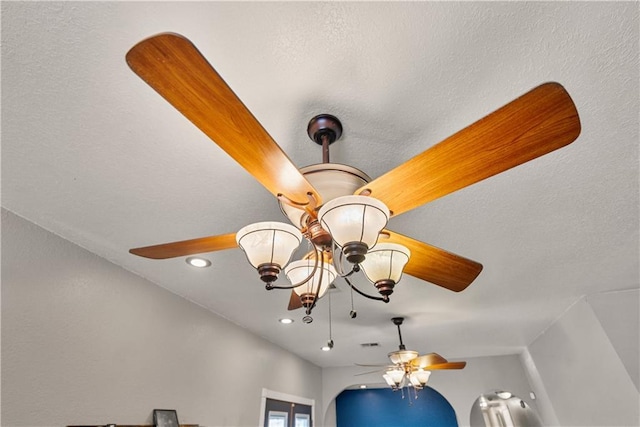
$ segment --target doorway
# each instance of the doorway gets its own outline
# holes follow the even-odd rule
[[[263,427],[314,427],[314,400],[263,389],[262,395],[261,416],[259,425]]]
[[[311,422],[311,406],[297,403],[266,398],[264,427],[312,427]]]

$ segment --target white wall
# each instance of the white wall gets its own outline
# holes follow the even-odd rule
[[[77,424],[151,424],[153,408],[176,409],[181,423],[195,423],[207,426],[254,426],[258,424],[262,388],[316,400],[316,410],[321,405],[321,370],[316,366],[183,299],[16,216],[3,210],[2,217],[2,426],[47,426]]]
[[[590,304],[583,297],[528,347],[530,361],[527,368],[533,371],[532,376],[541,378],[541,383],[535,386],[545,388],[536,392],[547,395],[560,426],[640,426],[640,395],[625,366]],[[628,336],[636,344],[640,326],[637,321],[638,313],[634,310],[633,305],[623,301],[628,298],[638,298],[637,290],[629,294],[619,294],[619,304],[612,303],[611,298],[607,296],[606,316],[619,316],[628,320],[620,323],[625,330],[617,333]],[[633,352],[625,352],[625,357],[633,357]],[[636,360],[627,362],[638,364],[636,351]]]
[[[449,371],[434,371],[429,380],[429,386],[441,393],[449,402],[454,409],[460,426],[468,426],[470,422],[470,416],[471,408],[476,399],[484,392],[495,390],[507,390],[520,397],[533,408],[537,410],[536,401],[532,401],[529,396],[531,389],[525,372],[522,366],[519,355],[499,356],[471,358],[467,359],[467,365],[463,370]],[[350,386],[362,384],[379,385],[382,379],[380,374],[354,376],[367,369],[355,366],[339,368],[325,368],[322,373],[323,381],[323,408],[325,427],[335,426],[335,398],[341,391]]]
[[[560,424],[552,404],[541,377],[535,366],[535,363],[527,348],[521,354],[521,360],[532,389],[536,395],[537,411],[544,426],[559,426]]]
[[[586,298],[615,350],[622,362],[637,389],[640,390],[640,289],[608,292],[591,295]]]

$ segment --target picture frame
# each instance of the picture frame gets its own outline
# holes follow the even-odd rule
[[[176,410],[162,409],[154,409],[153,414],[153,418],[154,426],[159,427],[179,427],[179,424]]]

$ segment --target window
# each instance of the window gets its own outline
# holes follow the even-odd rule
[[[276,411],[269,411],[268,416],[268,422],[267,427],[288,427],[288,413],[284,412]]]
[[[295,420],[294,427],[310,427],[310,418],[309,414],[304,414],[296,413],[295,416]]]

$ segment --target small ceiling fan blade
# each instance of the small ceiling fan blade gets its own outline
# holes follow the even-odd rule
[[[379,236],[387,241],[404,245],[412,252],[410,258],[404,269],[404,273],[437,285],[456,292],[466,289],[476,278],[482,270],[482,264],[476,262],[400,234],[385,229]]]
[[[425,355],[420,356],[414,359],[410,362],[413,367],[421,369],[426,369],[427,366],[446,364],[448,361],[437,353],[430,353]]]
[[[451,362],[440,364],[431,365],[424,368],[426,370],[441,370],[458,369],[462,369],[466,366],[466,362],[462,361],[463,362]]]
[[[302,307],[303,307],[302,302],[299,296],[292,289],[290,299],[288,306],[288,310],[290,311],[298,309]]]
[[[163,33],[141,41],[127,53],[126,58],[130,68],[241,165],[275,196],[282,194],[295,203],[305,205],[309,202],[309,193],[315,197],[319,206],[322,202],[318,193],[215,70],[189,40],[179,34]]]
[[[387,368],[390,366],[387,364],[363,364],[355,363],[356,366],[363,367],[374,367],[383,368]]]
[[[150,246],[130,249],[129,253],[139,256],[152,259],[164,259],[191,255],[222,250],[236,248],[237,247],[236,236],[235,232],[227,234],[194,239]]]
[[[578,137],[581,127],[577,110],[570,96],[560,84],[551,82],[543,84],[390,171],[357,190],[356,194],[368,191],[370,195],[384,202],[396,216],[443,196],[551,152],[572,142]]]
[[[385,367],[387,368],[379,369],[378,369],[370,371],[354,374],[354,376],[359,376],[366,375],[374,373],[384,372],[384,371],[392,368],[388,367]]]

